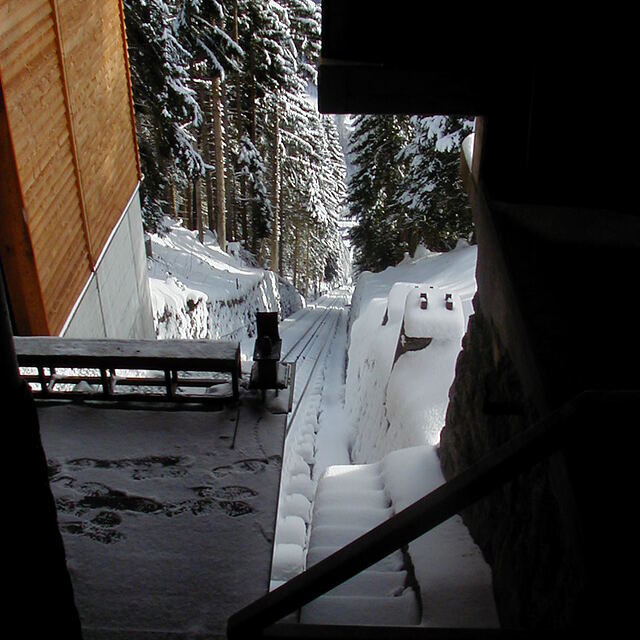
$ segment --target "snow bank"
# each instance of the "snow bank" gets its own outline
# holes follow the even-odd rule
[[[433,252],[420,245],[412,258],[407,255],[397,266],[389,267],[380,273],[362,272],[358,278],[352,300],[352,321],[358,317],[372,299],[381,298],[386,300],[393,285],[398,282],[416,283],[428,283],[458,294],[463,304],[463,310],[466,317],[473,314],[472,299],[476,289],[475,275],[477,247],[469,245],[462,239],[454,250],[442,253]]]
[[[469,315],[473,312],[472,299],[475,292],[475,272],[476,248],[461,242],[456,249],[447,253],[434,253],[420,246],[412,259],[406,255],[401,263],[378,274],[366,272],[359,277],[352,299],[347,377],[345,391],[345,410],[352,428],[351,460],[358,463],[374,462],[393,450],[426,444],[437,445],[448,402],[448,394],[455,372],[455,364]]]
[[[157,339],[168,339],[177,337],[198,339],[208,337],[208,312],[207,307],[208,297],[204,293],[188,288],[173,276],[169,276],[163,281],[154,278],[150,278],[150,286]]]
[[[251,264],[251,257],[243,251],[238,243],[229,243],[227,252],[221,251],[214,233],[205,232],[203,244],[198,241],[197,232],[183,228],[181,221],[165,218],[162,232],[151,235],[152,255],[148,260],[149,277],[156,334],[159,339],[180,338],[201,338],[246,340],[256,335],[255,317],[256,311],[279,311],[281,318],[287,317],[305,305],[304,298],[287,282],[272,272]]]

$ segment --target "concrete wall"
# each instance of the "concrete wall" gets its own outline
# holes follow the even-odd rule
[[[148,281],[139,194],[136,190],[97,263],[96,267],[61,333],[64,337],[90,338],[155,339],[150,292]]]

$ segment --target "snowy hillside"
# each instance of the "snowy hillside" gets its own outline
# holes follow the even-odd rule
[[[233,339],[245,343],[255,335],[255,311],[278,311],[283,319],[305,306],[305,300],[288,282],[280,278],[273,272],[251,265],[251,256],[245,253],[238,243],[228,243],[227,252],[220,250],[214,234],[205,231],[203,244],[198,241],[197,232],[184,228],[180,221],[164,218],[164,232],[151,235],[152,255],[148,260],[149,276],[156,334],[159,339],[191,338]]]
[[[350,338],[345,396],[345,409],[352,431],[351,459],[356,463],[375,462],[390,451],[423,444],[437,445],[448,402],[448,391],[453,381],[455,364],[469,315],[473,312],[472,301],[475,290],[476,247],[461,242],[455,250],[445,253],[434,253],[419,246],[413,258],[406,256],[400,264],[377,274],[366,272],[359,277],[353,296],[350,323]],[[430,339],[428,346],[411,350],[398,357],[404,341],[412,338],[417,341]],[[423,294],[429,299],[429,306],[423,311],[419,310],[418,297]],[[445,309],[445,297],[450,294],[451,310]]]

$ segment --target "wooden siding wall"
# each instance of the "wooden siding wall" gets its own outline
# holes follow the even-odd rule
[[[124,32],[121,0],[0,0],[0,76],[9,140],[0,140],[1,145],[10,144],[20,185],[23,211],[3,205],[0,231],[6,238],[2,244],[2,260],[18,333],[58,334],[69,314],[140,179]],[[35,301],[33,292],[25,303],[25,284],[14,275],[26,269],[36,273],[41,299]]]

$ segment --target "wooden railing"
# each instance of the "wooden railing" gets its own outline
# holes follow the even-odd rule
[[[625,412],[640,401],[640,392],[592,392],[583,393],[440,487],[343,548],[230,617],[228,621],[228,635],[229,639],[255,637],[307,637],[306,625],[276,625],[278,621],[382,559],[399,548],[427,532],[554,453],[565,449],[578,434],[584,437],[584,423],[604,409],[608,416],[618,408]],[[383,630],[371,627],[340,627],[343,637],[376,638]],[[469,637],[470,630],[451,630],[447,638]],[[438,630],[420,629],[420,633],[429,637],[438,637]],[[326,635],[336,637],[337,627],[326,626]],[[309,637],[320,632],[321,628],[313,625],[308,628]],[[473,629],[474,637],[489,637],[492,632],[484,633]],[[419,629],[411,626],[414,633]]]
[[[30,384],[34,397],[48,399],[153,400],[177,402],[218,402],[226,398],[237,401],[239,397],[239,380],[241,376],[240,347],[239,342],[208,340],[140,340],[78,339],[47,337],[14,337],[17,364],[26,371],[21,376]],[[213,374],[227,375],[229,393],[211,393],[227,381],[223,376]],[[76,389],[79,382],[85,382],[94,390],[90,393]],[[27,372],[31,367],[35,372]]]

